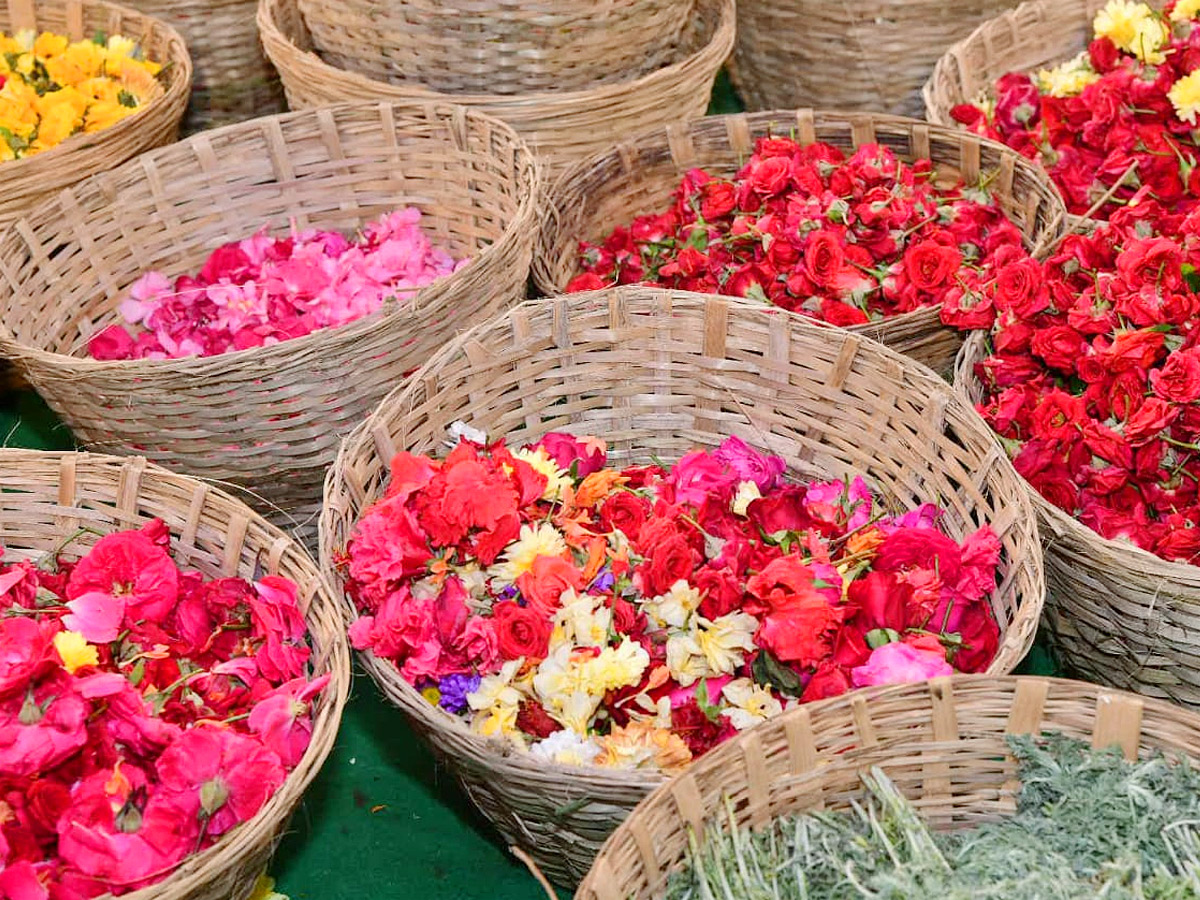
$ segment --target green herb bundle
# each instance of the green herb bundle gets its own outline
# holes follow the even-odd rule
[[[1174,764],[1160,756],[1129,763],[1115,750],[1097,751],[1082,742],[1055,735],[1009,739],[1022,784],[1016,815],[1002,821],[948,833],[933,832],[879,768],[862,777],[868,797],[847,811],[811,813],[780,819],[771,827],[753,834],[736,827],[731,809],[729,830],[714,829],[702,845],[693,840],[687,868],[670,879],[665,900],[970,900],[1200,900],[1200,776],[1184,762]]]

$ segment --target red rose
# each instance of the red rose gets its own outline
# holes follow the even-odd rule
[[[878,629],[892,629],[898,632],[905,630],[907,617],[906,608],[913,591],[911,586],[901,583],[894,572],[873,571],[849,584],[848,595],[854,625],[866,632]]]
[[[928,569],[938,572],[944,584],[955,584],[960,574],[961,548],[955,541],[936,530],[920,528],[902,527],[889,534],[877,550],[873,566],[878,571],[901,571],[909,569]]]
[[[598,290],[603,289],[610,286],[610,282],[606,281],[596,274],[591,272],[586,272],[572,278],[566,286],[564,292],[569,293]]]
[[[610,604],[613,615],[612,622],[614,630],[620,635],[638,635],[645,630],[647,623],[646,615],[638,610],[633,604],[622,598],[614,598]]]
[[[958,671],[966,673],[984,672],[992,662],[998,650],[1000,633],[999,628],[986,606],[982,604],[975,604],[962,620],[959,633],[962,644],[953,659],[953,664]]]
[[[117,360],[135,358],[135,343],[133,339],[125,329],[118,325],[111,325],[89,338],[88,350],[90,355],[97,360]]]
[[[807,528],[812,520],[804,504],[805,492],[804,487],[794,486],[786,486],[771,492],[768,497],[753,500],[747,508],[747,515],[752,522],[757,525],[768,535],[786,531],[801,531]]]
[[[715,569],[710,566],[706,566],[698,572],[692,581],[693,585],[702,593],[703,599],[699,608],[701,615],[711,620],[734,611],[741,605],[744,593],[736,575],[728,569]]]
[[[1031,351],[1039,356],[1051,367],[1069,373],[1075,371],[1076,362],[1083,357],[1087,349],[1087,344],[1079,333],[1074,328],[1064,325],[1056,325],[1034,333],[1031,342]]]
[[[1165,337],[1162,332],[1147,328],[1122,332],[1116,336],[1106,354],[1106,360],[1113,372],[1122,372],[1137,368],[1147,370],[1157,362],[1164,347]]]
[[[38,832],[44,835],[52,835],[56,833],[58,821],[71,803],[70,791],[64,784],[52,778],[38,778],[29,787],[27,793],[28,810],[32,824]]]
[[[1092,41],[1088,47],[1089,58],[1094,69],[1098,72],[1103,74],[1112,70],[1116,67],[1120,59],[1120,52],[1112,40],[1106,37],[1100,37]]]
[[[943,323],[964,331],[990,328],[995,320],[995,310],[992,298],[988,295],[965,289],[956,285],[951,287],[944,297],[940,316]]]
[[[752,165],[749,174],[749,182],[754,192],[762,197],[769,197],[780,193],[787,188],[791,178],[792,163],[788,157],[770,157],[759,161]]]
[[[839,696],[850,690],[851,684],[844,670],[836,664],[829,662],[822,662],[812,676],[800,697],[801,702],[810,702]]]
[[[950,115],[955,121],[965,126],[973,132],[980,133],[987,127],[987,117],[985,111],[974,104],[958,104],[951,108]]]
[[[560,557],[538,556],[534,560],[530,570],[517,577],[516,585],[529,606],[545,619],[550,619],[559,607],[561,594],[569,588],[579,592],[583,587],[582,574],[573,563]]]
[[[522,607],[511,601],[505,601],[495,605],[493,609],[493,620],[501,656],[507,660],[523,657],[534,660],[545,658],[552,629],[550,622],[530,607]]]
[[[1137,447],[1155,440],[1163,429],[1170,425],[1178,416],[1180,411],[1178,407],[1158,397],[1151,397],[1146,399],[1139,409],[1126,421],[1123,434],[1130,445]]]
[[[996,124],[1003,132],[1007,133],[1031,129],[1037,125],[1041,117],[1041,94],[1032,78],[1026,74],[1010,73],[998,79],[996,86],[997,100],[995,114]]]
[[[1028,318],[1046,309],[1049,305],[1049,295],[1045,288],[1045,279],[1041,265],[1029,256],[997,267],[994,303],[999,312],[1011,312],[1021,318]]]
[[[727,717],[721,716],[714,722],[700,709],[695,699],[691,699],[684,703],[671,709],[671,731],[683,739],[695,758],[701,756],[717,744],[736,733]]]
[[[689,578],[695,570],[699,561],[699,556],[681,535],[675,534],[651,550],[650,558],[639,570],[646,582],[645,593],[651,596],[665,594],[676,581]]]
[[[833,230],[821,229],[811,234],[805,245],[804,264],[806,273],[814,284],[829,289],[836,287],[845,259],[845,254],[840,237]]]
[[[1195,350],[1181,350],[1171,354],[1160,369],[1152,370],[1149,378],[1151,387],[1157,395],[1165,400],[1177,403],[1189,403],[1200,398],[1200,361]]]
[[[736,190],[733,184],[725,181],[712,181],[702,186],[700,193],[701,202],[700,213],[703,219],[710,222],[727,215],[736,208]]]
[[[755,644],[768,650],[781,661],[796,663],[803,667],[815,667],[832,654],[836,637],[844,617],[844,608],[832,606],[824,596],[814,593],[806,596],[795,596],[784,606],[764,618],[755,636]]]
[[[753,615],[799,608],[814,598],[828,605],[828,600],[816,589],[812,570],[796,555],[775,559],[747,581],[746,590],[749,596],[742,605],[745,611]]]
[[[649,515],[649,501],[630,493],[622,491],[609,496],[601,506],[599,515],[602,528],[607,532],[619,530],[625,534],[632,543],[636,544],[642,527]]]
[[[904,270],[909,279],[918,290],[925,292],[931,292],[947,284],[962,265],[962,255],[957,246],[948,246],[930,238],[910,245],[904,254],[903,263]]]

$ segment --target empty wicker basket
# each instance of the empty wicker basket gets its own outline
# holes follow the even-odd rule
[[[384,5],[374,0],[297,0],[317,52],[327,63],[381,82],[408,83],[447,93],[517,94],[544,91],[566,91],[625,81],[669,64],[694,0],[405,0]]]
[[[0,4],[0,31],[10,33],[24,29],[57,32],[74,40],[91,39],[96,33],[119,34],[139,41],[147,57],[165,66],[160,76],[165,92],[140,112],[94,134],[76,135],[51,149],[29,157],[0,163],[0,229],[7,228],[23,213],[42,200],[92,174],[106,171],[145,151],[175,140],[187,101],[193,66],[182,38],[176,30],[159,19],[100,0],[6,0]]]
[[[942,177],[951,183],[961,177],[971,184],[987,183],[1006,213],[1024,233],[1028,246],[1047,251],[1061,233],[1065,213],[1060,196],[1042,169],[1002,145],[970,136],[955,129],[932,127],[915,120],[872,114],[798,110],[703,118],[672,125],[621,142],[572,166],[548,189],[549,208],[534,259],[533,277],[537,287],[547,294],[560,293],[579,270],[579,241],[594,241],[638,215],[665,209],[686,170],[699,167],[719,176],[732,177],[751,154],[755,139],[768,134],[794,135],[800,143],[828,142],[848,152],[863,144],[877,142],[889,147],[905,162],[932,157]],[[949,372],[962,339],[959,332],[941,325],[937,306],[850,329],[877,339],[941,372]]]
[[[422,84],[382,81],[328,63],[319,56],[298,0],[260,0],[258,22],[266,52],[280,73],[291,108],[297,109],[353,99],[375,98],[398,101],[444,101],[464,104],[507,121],[527,140],[532,150],[555,168],[607,146],[614,134],[634,134],[671,120],[702,115],[707,107],[714,77],[733,47],[735,20],[734,0],[697,0],[677,38],[663,33],[662,40],[670,46],[669,62],[640,76],[571,89],[525,91],[520,93],[439,91],[428,86],[441,80],[429,70],[440,55],[420,64]],[[383,54],[377,45],[361,44],[359,69]],[[588,50],[577,45],[576,52],[580,59],[588,59]]]
[[[1200,625],[1200,567],[1168,561],[1126,542],[1106,539],[1045,499],[1024,482],[1036,510],[1044,546],[1047,587],[1046,619],[1062,663],[1083,678],[1200,708],[1200,647],[1193,636]],[[971,403],[980,400],[983,389],[975,374],[975,363],[985,357],[985,335],[975,334],[965,343],[957,365],[956,386]]]
[[[931,823],[944,828],[966,827],[1001,818],[1015,810],[1016,764],[1009,755],[1005,736],[1057,732],[1105,748],[1118,744],[1130,758],[1159,751],[1200,763],[1200,717],[1165,703],[1078,682],[1050,679],[960,676],[921,683],[865,690],[793,710],[728,742],[646,799],[608,841],[576,895],[576,900],[646,900],[660,895],[669,874],[685,864],[689,833],[727,825],[725,798],[730,798],[739,827],[760,827],[779,817],[845,806],[864,795],[859,775],[878,765]]]
[[[256,0],[127,0],[130,5],[170,22],[183,34],[193,58],[195,77],[184,126],[188,133],[282,111],[286,108],[278,75],[265,57],[255,23]]]
[[[248,500],[283,526],[299,528],[314,541],[324,472],[341,439],[391,390],[455,332],[523,296],[534,238],[537,165],[511,127],[481,114],[444,104],[402,107],[369,102],[264,118],[201,134],[62,193],[0,238],[0,281],[8,297],[0,329],[0,355],[9,356],[83,444],[123,454],[138,454],[188,474],[245,488]],[[472,262],[420,291],[414,299],[355,322],[276,344],[204,358],[100,362],[86,357],[88,336],[119,320],[117,309],[129,286],[146,270],[159,269],[172,276],[196,270],[211,251],[225,241],[248,236],[267,223],[278,234],[290,225],[348,230],[409,203],[423,210],[422,224],[433,241]]]
[[[864,475],[892,507],[938,501],[948,509],[948,529],[959,536],[987,521],[1002,536],[1001,582],[991,601],[1002,630],[1001,647],[990,671],[1008,673],[1031,645],[1040,612],[1043,586],[1035,523],[1017,474],[995,445],[981,419],[936,376],[875,342],[738,299],[629,287],[526,303],[466,333],[429,361],[404,389],[393,392],[346,442],[328,476],[321,525],[321,565],[341,584],[334,560],[345,547],[364,508],[383,495],[394,451],[439,452],[451,424],[459,420],[517,446],[560,428],[594,434],[608,441],[610,459],[622,464],[677,458],[697,446],[715,446],[731,434],[786,459],[796,477]],[[392,665],[366,653],[361,661],[389,699],[403,710],[506,839],[526,849],[557,884],[571,886],[585,874],[600,843],[661,777],[647,772],[551,765],[522,756],[510,744],[476,735],[460,720],[429,704]]]
[[[751,109],[789,108],[806,104],[830,108],[873,110],[901,115],[921,115],[921,87],[942,52],[984,20],[1016,5],[1017,0],[883,0],[873,3],[836,2],[832,0],[738,0],[734,79]]]
[[[180,565],[198,570],[209,578],[233,576],[255,579],[267,574],[283,575],[297,584],[313,647],[310,665],[313,676],[331,675],[329,685],[315,701],[312,740],[303,758],[279,790],[253,818],[233,830],[212,848],[185,860],[173,874],[155,886],[124,895],[133,900],[245,900],[267,864],[291,814],[333,748],[350,683],[349,654],[338,606],[316,567],[301,547],[233,497],[199,482],[147,464],[145,460],[87,454],[0,450],[0,541],[6,562],[61,550],[64,539],[77,535],[63,553],[76,556],[106,533],[139,527],[153,518],[162,519],[171,532],[171,553]]]

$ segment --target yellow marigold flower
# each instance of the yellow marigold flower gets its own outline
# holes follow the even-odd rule
[[[79,668],[98,665],[99,661],[98,652],[96,647],[88,643],[82,634],[72,631],[62,631],[54,636],[53,644],[61,659],[64,667],[69,673],[74,674]]]
[[[31,147],[32,152],[38,152],[50,149],[61,143],[77,131],[83,120],[70,104],[64,103],[50,108],[39,122],[36,139]]]
[[[492,576],[502,582],[512,583],[522,574],[531,570],[535,559],[539,556],[559,557],[567,552],[567,545],[561,533],[550,524],[543,522],[535,526],[527,524],[522,525],[517,540],[509,544],[499,564],[493,568]]]
[[[100,131],[111,126],[135,113],[136,109],[117,104],[113,104],[102,102],[94,102],[89,107],[85,119],[84,130],[89,133]]]
[[[1175,22],[1186,22],[1196,18],[1200,13],[1200,0],[1179,0],[1172,11],[1170,18]]]
[[[124,59],[120,70],[119,81],[126,91],[134,95],[139,100],[139,105],[143,105],[163,93],[163,88],[154,76],[154,72],[147,68],[145,63]]]
[[[48,92],[32,101],[36,113],[43,119],[57,109],[65,108],[78,117],[82,117],[91,102],[91,99],[70,85],[59,90]]]
[[[37,36],[32,48],[35,55],[41,58],[56,56],[62,54],[70,44],[69,39],[65,36],[49,32],[43,32]]]
[[[1180,120],[1192,124],[1196,124],[1196,116],[1200,109],[1200,69],[1175,82],[1167,95],[1171,101]]]
[[[1036,76],[1039,88],[1044,93],[1054,97],[1068,97],[1078,95],[1089,85],[1099,80],[1100,76],[1091,67],[1086,51],[1052,69],[1040,69]]]
[[[614,726],[610,734],[597,740],[602,750],[596,760],[598,764],[615,768],[634,769],[653,766],[668,774],[675,774],[685,769],[692,759],[691,753],[684,741],[670,730],[656,727],[651,722],[635,721],[624,727]]]

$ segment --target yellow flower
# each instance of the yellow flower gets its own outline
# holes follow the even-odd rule
[[[1178,0],[1170,16],[1171,20],[1175,22],[1186,22],[1196,18],[1200,12],[1200,0]]]
[[[530,571],[537,556],[561,556],[567,552],[567,546],[562,534],[551,525],[544,522],[534,526],[527,524],[521,526],[518,539],[508,545],[500,563],[492,569],[492,577],[503,583],[513,583],[521,574]]]
[[[585,658],[590,659],[592,655],[578,652],[569,644],[563,644],[556,648],[540,663],[532,681],[534,691],[548,714],[565,727],[581,735],[588,733],[591,718],[595,713],[603,697],[603,693],[594,693],[588,690],[588,675],[584,666]]]
[[[695,633],[695,641],[711,672],[720,675],[731,674],[744,660],[744,654],[754,650],[753,636],[759,624],[755,617],[745,613],[734,612],[710,621],[702,617],[696,617],[699,627]]]
[[[513,457],[520,459],[530,465],[533,469],[547,478],[547,485],[542,494],[542,500],[553,501],[559,497],[563,488],[571,484],[571,479],[568,473],[559,467],[556,461],[550,457],[544,448],[540,447],[535,450],[523,448],[512,451]]]
[[[287,896],[274,890],[275,884],[275,880],[264,873],[259,876],[249,900],[288,900]]]
[[[657,596],[643,604],[643,608],[654,623],[660,628],[670,628],[683,629],[687,626],[692,614],[698,607],[702,599],[700,592],[683,579],[679,579],[674,583],[666,594]]]
[[[672,677],[683,687],[689,686],[701,678],[714,674],[709,669],[704,654],[694,634],[683,633],[673,635],[668,639],[666,647],[666,665]]]
[[[626,636],[617,648],[610,647],[603,649],[599,655],[583,663],[583,687],[588,693],[602,696],[609,691],[638,684],[650,662],[648,653],[641,645]]]
[[[1088,85],[1100,80],[1100,75],[1091,69],[1087,53],[1084,52],[1052,69],[1041,69],[1037,73],[1038,88],[1044,93],[1060,98],[1079,95]]]
[[[46,150],[58,145],[72,135],[82,123],[81,117],[70,104],[64,102],[48,109],[39,122],[36,140],[31,148],[35,152]]]
[[[97,648],[87,642],[82,634],[72,631],[61,631],[54,636],[53,644],[61,659],[64,667],[70,674],[74,674],[79,668],[98,665],[99,661]]]
[[[652,723],[634,721],[624,727],[614,726],[610,734],[597,739],[601,750],[596,762],[601,765],[618,768],[633,769],[653,766],[668,774],[675,774],[685,769],[693,757],[684,740],[670,730],[655,727]]]
[[[35,40],[32,49],[35,55],[40,58],[52,57],[62,54],[70,44],[69,39],[65,36],[49,32],[42,32]]]
[[[551,647],[564,642],[577,647],[601,647],[607,643],[612,620],[612,609],[602,604],[602,598],[587,594],[579,595],[569,587],[560,597],[560,607],[555,616],[555,628],[551,640]]]
[[[779,700],[768,690],[754,683],[749,678],[739,678],[726,684],[721,693],[722,700],[730,705],[722,713],[736,729],[743,730],[782,713],[783,707]]]
[[[113,104],[102,102],[95,102],[90,105],[86,114],[84,130],[89,133],[93,133],[109,127],[137,112],[136,109],[117,104]]]
[[[441,697],[440,690],[435,686],[432,685],[425,688],[421,691],[421,694],[431,705],[436,706],[440,703]]]
[[[519,658],[505,663],[499,673],[483,678],[475,691],[467,695],[467,703],[475,713],[472,723],[473,730],[482,735],[504,737],[524,747],[524,740],[516,724],[522,693],[512,683],[524,659]]]
[[[1144,62],[1161,64],[1166,58],[1159,51],[1169,38],[1169,29],[1161,19],[1147,4],[1130,0],[1109,0],[1106,6],[1098,12],[1093,23],[1095,36],[1109,38],[1119,49],[1132,53]]]
[[[1170,99],[1180,120],[1192,124],[1196,124],[1196,116],[1200,109],[1200,69],[1175,82],[1168,93]]]

